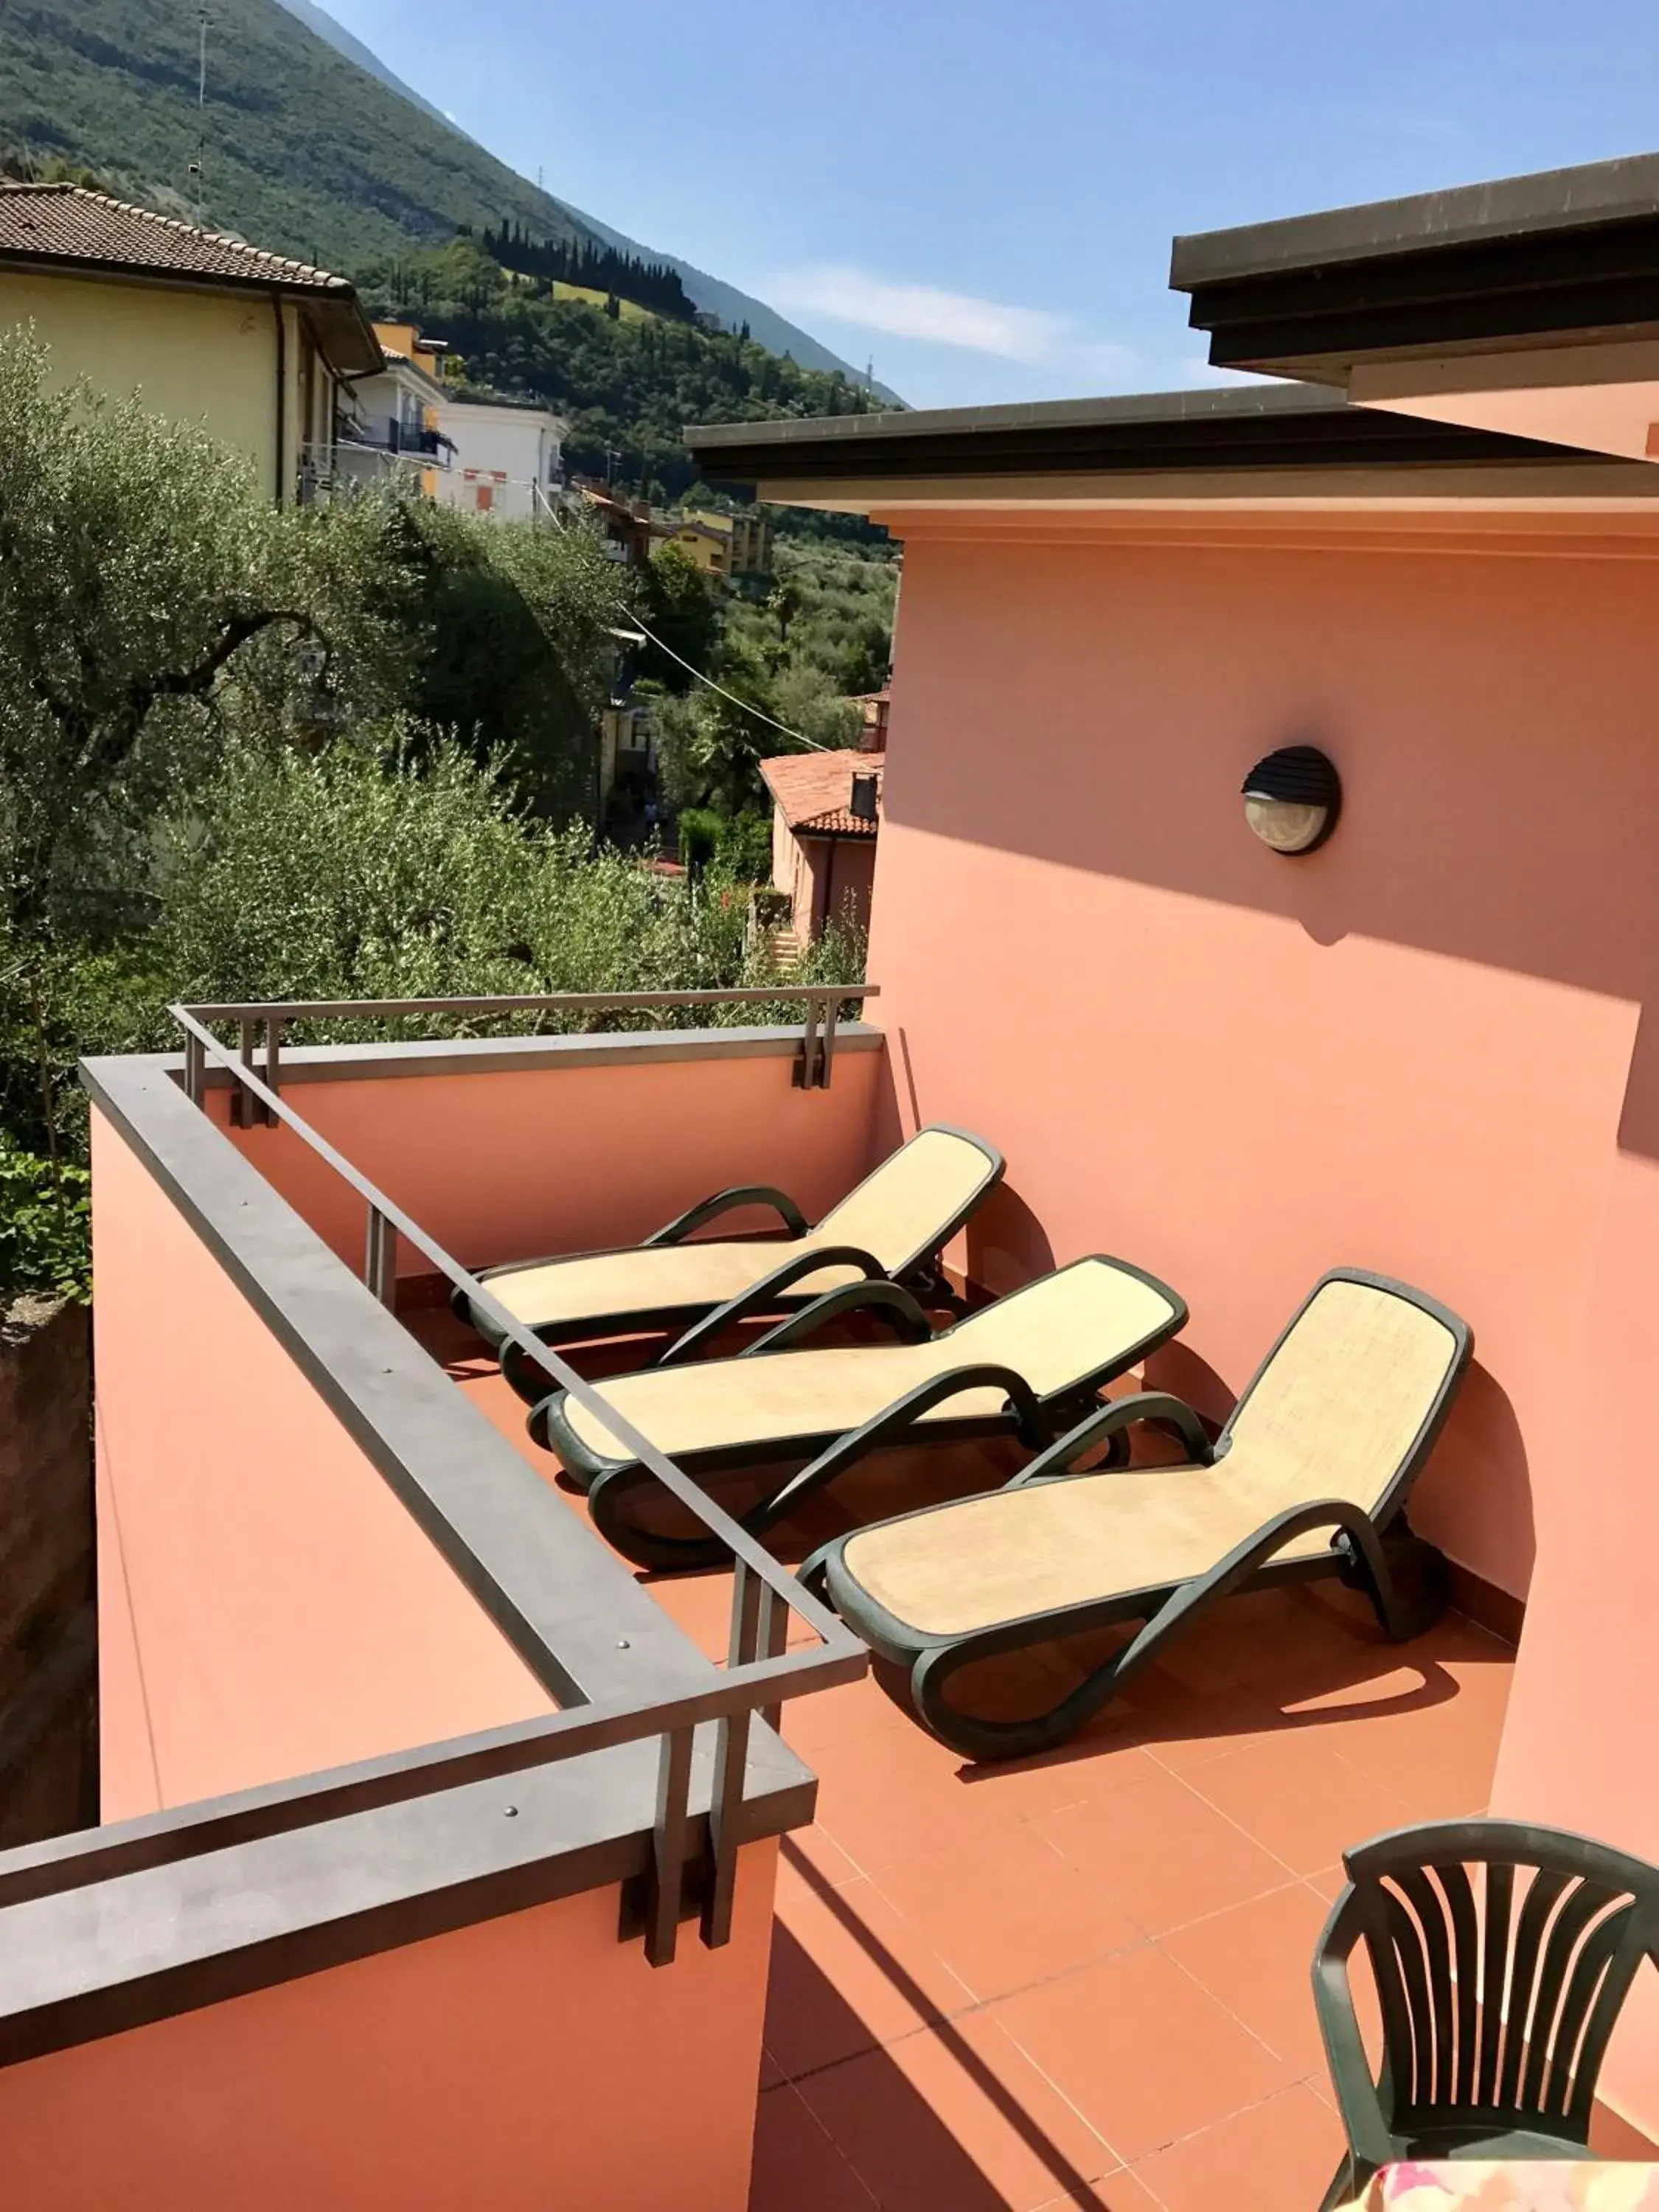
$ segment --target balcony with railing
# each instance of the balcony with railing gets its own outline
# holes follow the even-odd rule
[[[637,1243],[716,1188],[770,1182],[817,1217],[893,1148],[908,1120],[904,1041],[859,1018],[880,994],[813,985],[744,994],[179,1008],[179,1055],[93,1062],[104,1827],[0,1858],[0,2112],[21,2203],[369,2203],[742,2207],[1198,2205],[1227,2165],[1274,2172],[1312,2203],[1340,2147],[1304,1996],[1307,1958],[1345,1843],[1401,1820],[1484,1808],[1506,1702],[1510,1651],[1458,1614],[1402,1650],[1342,1593],[1289,1588],[1238,1601],[1057,1755],[966,1762],[918,1726],[889,1670],[793,1574],[805,1551],[864,1519],[1000,1480],[1023,1455],[1011,1440],[878,1458],[759,1539],[726,1489],[693,1480],[605,1401],[607,1380],[660,1355],[659,1334],[547,1345],[493,1301],[487,1267]],[[525,1425],[526,1369],[602,1416],[723,1563],[688,1573],[635,1573]],[[1000,1193],[954,1242],[931,1292],[942,1322],[1000,1283],[1021,1237],[1018,1201]],[[976,1670],[975,1709],[1010,1717],[1042,1705],[1098,1659],[1085,1640]],[[507,1360],[450,1310],[457,1293],[489,1313]]]

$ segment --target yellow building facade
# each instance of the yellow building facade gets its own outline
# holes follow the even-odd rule
[[[284,504],[298,496],[306,454],[331,442],[340,388],[381,367],[381,350],[349,285],[324,273],[74,186],[0,186],[0,330],[27,326],[49,349],[52,375],[64,385],[82,377],[97,389],[121,397],[135,394],[158,414],[200,425],[219,441],[247,455],[271,496]]]

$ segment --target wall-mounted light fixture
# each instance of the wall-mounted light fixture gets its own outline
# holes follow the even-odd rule
[[[1308,854],[1327,841],[1336,825],[1343,797],[1337,768],[1322,750],[1311,745],[1295,745],[1276,750],[1254,766],[1243,786],[1246,819],[1255,836],[1273,850],[1286,856]]]

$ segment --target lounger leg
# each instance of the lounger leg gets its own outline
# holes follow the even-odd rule
[[[1367,1592],[1383,1632],[1395,1641],[1410,1641],[1427,1632],[1443,1614],[1451,1595],[1449,1567],[1443,1553],[1424,1540],[1408,1534],[1386,1540],[1380,1547],[1380,1559],[1356,1557],[1351,1580]]]

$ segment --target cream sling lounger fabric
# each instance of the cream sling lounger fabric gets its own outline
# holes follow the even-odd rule
[[[868,1283],[828,1293],[736,1358],[647,1370],[599,1385],[615,1411],[697,1480],[724,1469],[809,1460],[799,1474],[779,1480],[744,1520],[762,1530],[872,1450],[1018,1432],[1035,1447],[1052,1437],[1095,1399],[1101,1386],[1136,1364],[1185,1325],[1186,1305],[1168,1285],[1125,1262],[1095,1255],[1042,1277],[936,1334],[916,1301],[891,1283]],[[532,1413],[530,1431],[588,1491],[597,1525],[630,1558],[653,1566],[701,1565],[724,1553],[707,1539],[684,1542],[649,1534],[630,1521],[626,1506],[658,1486],[589,1407],[556,1392]],[[813,1334],[854,1310],[880,1317],[906,1341],[802,1349]]]
[[[688,1329],[672,1354],[689,1357],[741,1317],[787,1310],[831,1288],[878,1278],[927,1288],[940,1251],[1000,1182],[1006,1164],[995,1148],[969,1133],[935,1124],[923,1129],[882,1163],[813,1227],[786,1193],[751,1185],[724,1191],[701,1202],[636,1247],[507,1264],[482,1271],[479,1279],[501,1310],[550,1343],[665,1327]],[[453,1309],[501,1352],[507,1378],[532,1404],[545,1395],[546,1376],[514,1353],[499,1314],[458,1291]],[[695,1235],[725,1213],[769,1206],[784,1223],[785,1236],[720,1240]]]
[[[1389,1632],[1402,1637],[1425,1629],[1445,1603],[1444,1561],[1407,1530],[1401,1508],[1444,1420],[1473,1351],[1468,1325],[1422,1292],[1358,1270],[1335,1270],[1320,1281],[1257,1373],[1212,1447],[1197,1415],[1179,1400],[1157,1393],[1126,1399],[1090,1417],[998,1492],[869,1526],[823,1547],[800,1571],[882,1656],[909,1668],[915,1708],[939,1736],[970,1757],[1008,1756],[1046,1748],[1076,1730],[1197,1613],[1243,1584],[1338,1574],[1365,1589]],[[1127,1620],[1146,1624],[1123,1648],[1047,1713],[1019,1723],[976,1720],[949,1703],[950,1678],[975,1661]],[[1190,1458],[1182,1466],[1072,1470],[1103,1443],[1127,1459],[1127,1428],[1138,1419],[1176,1429]]]

